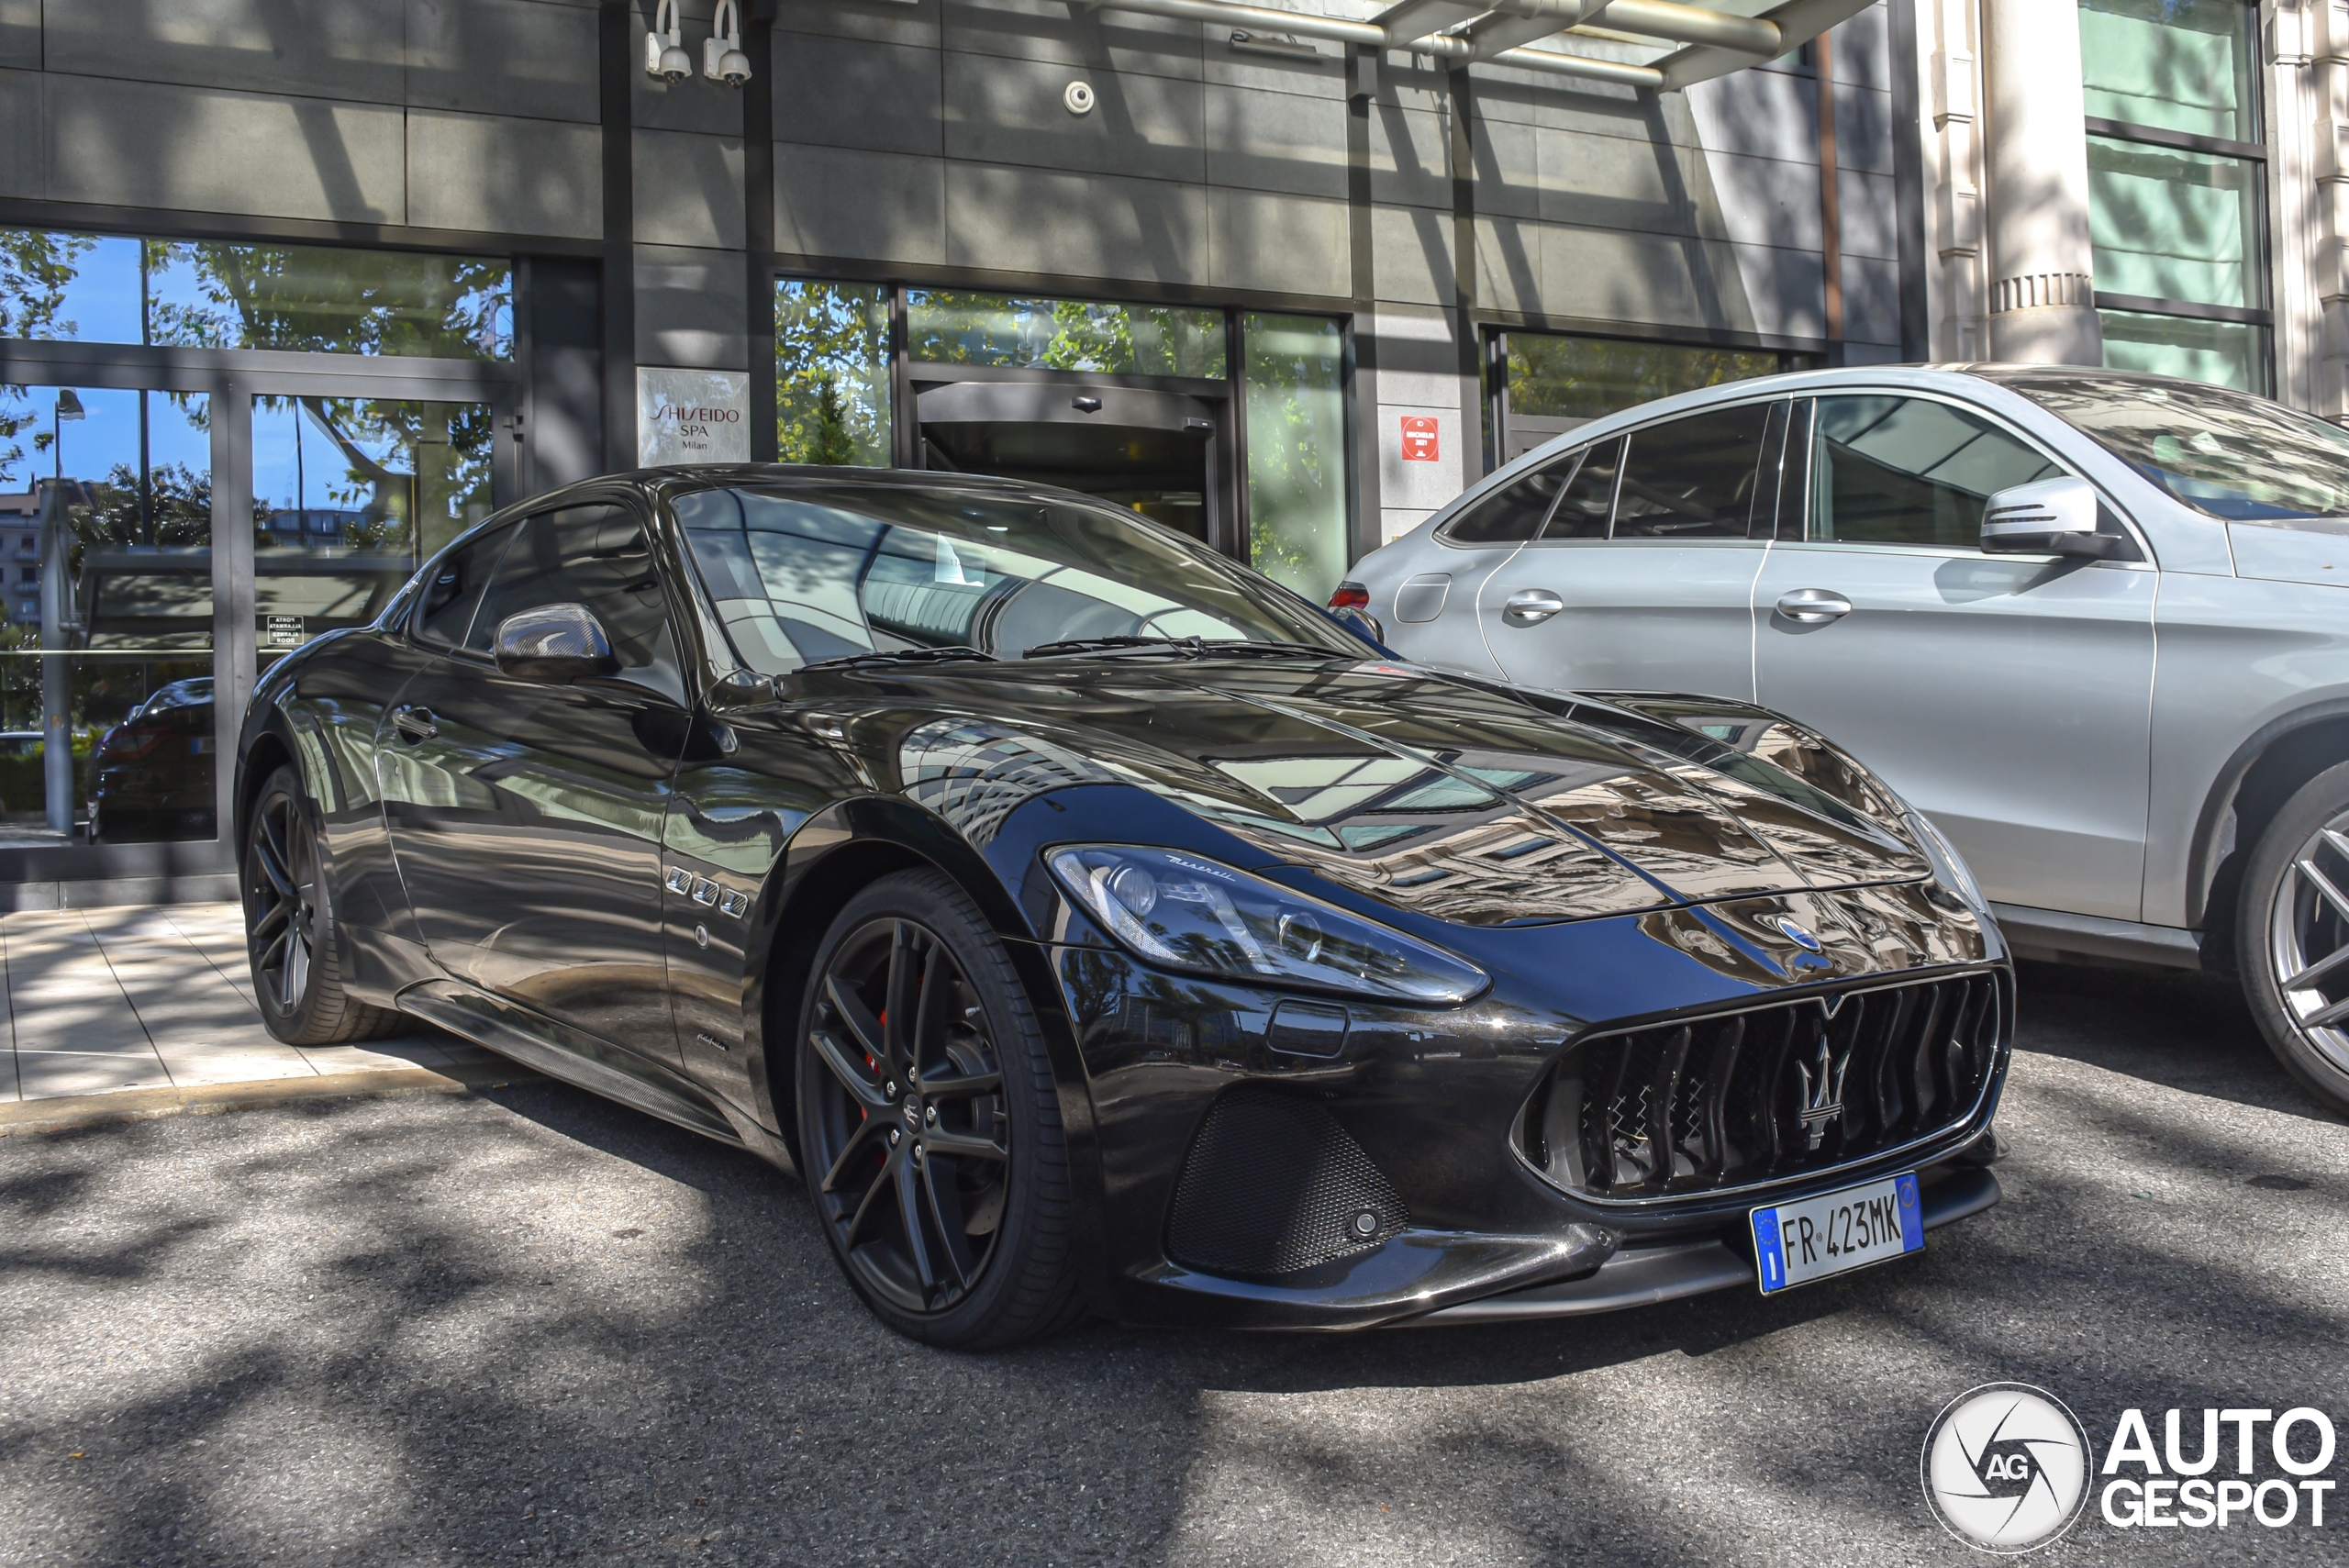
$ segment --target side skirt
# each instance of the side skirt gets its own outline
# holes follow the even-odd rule
[[[2195,970],[2204,968],[2201,932],[2065,912],[1999,904],[1991,905],[2001,932],[2018,956],[2038,959],[2083,960]]]
[[[412,984],[396,995],[398,1007],[541,1073],[734,1147],[751,1147],[721,1106],[688,1080],[674,1071],[515,1004],[446,978]]]

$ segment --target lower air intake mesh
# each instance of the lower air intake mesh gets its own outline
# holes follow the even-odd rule
[[[1226,1094],[1211,1107],[1186,1159],[1175,1195],[1168,1236],[1168,1255],[1186,1266],[1215,1274],[1267,1277],[1289,1273],[1375,1248],[1405,1229],[1409,1219],[1400,1197],[1360,1146],[1322,1106],[1287,1095],[1243,1087]]]

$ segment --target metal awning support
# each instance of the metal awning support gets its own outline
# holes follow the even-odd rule
[[[1233,0],[1072,0],[1078,8],[1124,11],[1204,22],[1257,33],[1277,33],[1416,52],[1451,62],[1486,61],[1505,67],[1660,91],[1683,88],[1785,54],[1865,7],[1872,0],[1787,0],[1755,17],[1670,0],[1402,0],[1371,22],[1237,3]],[[1664,52],[1651,63],[1636,63],[1524,46],[1559,35],[1601,29],[1609,41],[1653,39]]]

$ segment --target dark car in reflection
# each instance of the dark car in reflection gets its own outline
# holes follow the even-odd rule
[[[93,840],[111,842],[211,838],[216,829],[214,695],[211,677],[196,677],[160,686],[102,737],[94,751],[89,828]]]
[[[1288,591],[1177,535],[1086,496],[996,479],[757,466],[645,472],[576,485],[492,518],[429,562],[372,625],[322,636],[262,675],[239,737],[237,837],[255,984],[271,1029],[297,1044],[357,1039],[414,1014],[562,1078],[798,1171],[846,1278],[885,1322],[937,1344],[1001,1345],[1095,1312],[1126,1320],[1322,1328],[1588,1314],[1739,1284],[1772,1289],[1919,1249],[1926,1230],[1996,1202],[1992,1123],[2011,1040],[2011,968],[1976,889],[1933,829],[1828,741],[1755,706],[1694,696],[1543,694],[1408,666]]]

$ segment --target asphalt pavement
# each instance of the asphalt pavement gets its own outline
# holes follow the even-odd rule
[[[1919,1446],[1937,1409],[1971,1385],[2013,1380],[2047,1388],[2078,1412],[2101,1456],[2122,1409],[2184,1407],[2196,1436],[2202,1407],[2349,1409],[2349,1139],[2273,1065],[2233,994],[2210,981],[2027,967],[2021,1045],[2003,1114],[2005,1203],[1905,1261],[1766,1300],[1742,1289],[1645,1312],[1548,1325],[1301,1337],[1083,1328],[1047,1343],[979,1358],[901,1341],[866,1316],[838,1274],[795,1183],[744,1156],[559,1085],[302,1104],[0,1138],[0,1564],[573,1562],[1041,1564],[1957,1563],[1983,1560],[1943,1533],[1920,1496]],[[2343,1558],[2346,1499],[2323,1527],[2121,1529],[2089,1514],[2039,1561],[2157,1563]]]

